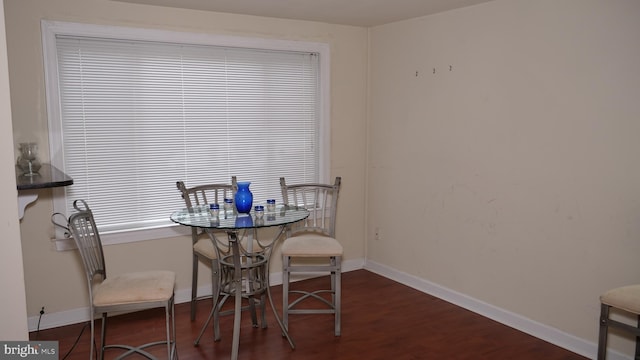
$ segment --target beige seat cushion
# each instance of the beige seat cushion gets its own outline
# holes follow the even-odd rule
[[[343,252],[343,247],[336,239],[331,237],[313,234],[300,234],[286,239],[282,246],[282,255],[294,257],[319,257],[342,256]]]
[[[204,256],[210,259],[215,259],[217,258],[215,250],[212,241],[207,237],[208,238],[199,239],[193,246],[194,251],[199,254]]]
[[[194,251],[198,254],[202,255],[209,259],[216,259],[217,257],[212,241],[208,238],[203,238],[198,240],[193,246]],[[257,240],[253,239],[252,250],[254,252],[258,251],[261,249]],[[247,238],[243,238],[241,241],[242,246],[246,249],[248,244]]]
[[[128,273],[109,277],[104,281],[96,285],[93,292],[94,300],[94,306],[105,306],[140,303],[158,301],[164,301],[170,299],[174,292],[175,280],[175,273],[170,271],[147,271]]]
[[[640,285],[631,285],[613,289],[608,291],[600,296],[601,303],[636,314],[640,314]]]

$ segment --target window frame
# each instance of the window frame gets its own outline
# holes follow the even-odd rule
[[[144,28],[41,20],[43,56],[45,77],[45,89],[50,160],[51,164],[64,171],[62,124],[58,77],[58,67],[56,49],[56,35],[75,35],[115,39],[167,42],[183,44],[206,45],[273,50],[313,52],[319,55],[320,106],[319,111],[319,143],[321,148],[319,155],[319,169],[320,181],[326,182],[329,178],[330,142],[330,58],[329,45],[325,43],[225,35]],[[187,235],[189,230],[175,224],[152,229],[132,230],[101,234],[102,242],[107,245]],[[53,204],[54,212],[66,213],[66,197],[64,188],[53,188]],[[61,239],[65,236],[63,232],[56,230],[56,238]],[[168,208],[167,219],[172,210]]]

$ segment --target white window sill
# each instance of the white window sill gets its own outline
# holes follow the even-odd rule
[[[176,224],[170,226],[151,229],[147,229],[131,231],[127,231],[105,234],[101,234],[100,236],[103,246],[143,241],[166,238],[184,236],[190,236],[191,232],[190,228]],[[63,251],[76,249],[75,241],[71,238],[58,238],[50,240],[54,243],[54,248],[58,251]]]

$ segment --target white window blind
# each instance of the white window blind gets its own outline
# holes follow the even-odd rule
[[[286,176],[289,183],[321,181],[322,164],[319,67],[319,55],[313,52],[257,49],[92,37],[57,34],[55,38],[59,108],[60,133],[51,133],[61,144],[60,167],[74,179],[74,185],[64,188],[65,209],[54,209],[71,214],[74,199],[85,199],[93,209],[100,229],[103,233],[156,228],[170,225],[169,214],[185,205],[175,185],[181,179],[189,186],[209,183],[230,183],[233,174],[241,181],[250,181],[255,203],[264,203],[268,197],[281,201],[278,177]]]

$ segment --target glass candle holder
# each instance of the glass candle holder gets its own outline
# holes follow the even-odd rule
[[[17,160],[17,164],[21,171],[23,175],[28,176],[32,176],[38,173],[38,171],[41,167],[41,163],[38,159],[38,147],[37,143],[20,143],[19,145],[20,155]]]
[[[233,209],[233,199],[229,198],[225,198],[224,201],[224,209],[225,211],[229,211]]]
[[[260,205],[256,205],[254,209],[256,218],[258,219],[262,219],[264,214],[264,206]]]
[[[276,207],[276,204],[275,199],[268,199],[267,202],[267,209],[266,207],[267,212],[274,212]]]
[[[219,215],[219,204],[215,203],[211,204],[209,204],[210,214],[214,217],[218,217]]]

